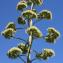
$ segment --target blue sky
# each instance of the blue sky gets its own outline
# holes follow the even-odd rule
[[[44,20],[36,24],[36,25],[43,33],[43,34],[47,33],[47,28],[49,27],[53,27],[60,31],[61,35],[59,39],[57,39],[55,44],[49,44],[46,42],[44,41],[46,40],[40,39],[34,40],[32,47],[33,45],[32,49],[33,48],[39,52],[44,48],[52,48],[55,52],[56,53],[55,57],[51,58],[47,61],[42,60],[44,61],[37,61],[39,60],[32,62],[35,63],[60,63],[61,62],[62,63],[63,61],[62,57],[63,59],[63,49],[62,51],[63,47],[62,49],[63,45],[63,38],[62,40],[63,34],[63,5],[62,7],[63,3],[63,0],[44,0],[44,2],[42,6],[38,7],[35,8],[40,11],[46,9],[51,11],[53,15],[53,19],[48,21],[46,21]],[[17,22],[17,18],[20,14],[19,13],[16,9],[16,6],[17,2],[21,1],[19,0],[0,0],[0,33],[3,29],[4,30],[5,27],[8,22],[13,21],[17,24],[17,27],[20,27],[20,25],[18,26]],[[6,53],[11,47],[16,46],[17,46],[18,43],[23,42],[15,39],[8,40],[4,38],[4,37],[0,35],[0,41],[1,39],[0,44],[0,63],[22,63],[20,59],[13,60],[9,59],[6,55]],[[25,36],[26,34],[25,35],[23,31],[25,30],[21,31],[20,29],[18,32],[17,30],[16,36],[21,37],[25,39],[26,39],[27,36]]]

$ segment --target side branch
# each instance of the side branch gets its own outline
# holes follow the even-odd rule
[[[19,58],[22,62],[23,60],[23,63],[27,63],[26,62],[23,58],[19,56]]]
[[[16,30],[27,29],[25,28],[16,28]]]
[[[27,41],[21,38],[12,36],[12,38],[24,41],[24,42],[28,42]]]

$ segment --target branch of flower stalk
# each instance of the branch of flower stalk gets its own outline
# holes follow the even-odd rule
[[[25,54],[21,54],[23,55],[19,55],[22,56],[27,56]]]
[[[33,22],[33,25],[37,24],[37,23],[41,21],[39,20],[37,20]]]
[[[24,28],[16,28],[17,30],[21,29],[19,30],[24,29],[26,28]]]
[[[44,40],[47,35],[41,37],[43,38]]]
[[[31,62],[32,62],[38,59],[36,58],[32,59]]]
[[[37,39],[41,39],[41,38],[45,39],[46,36],[43,36],[40,38],[33,37],[33,40]]]
[[[24,41],[24,42],[28,42],[27,41],[21,38],[13,36],[11,36],[12,38]]]
[[[35,50],[31,50],[34,52],[37,54],[39,53]]]
[[[27,29],[25,28],[16,28],[16,30]]]
[[[42,61],[42,59],[35,58],[31,60],[31,63],[36,60],[38,60]]]
[[[30,61],[32,62],[36,60],[37,60],[36,56],[35,58]],[[31,50],[34,52],[37,54],[39,53],[35,50]]]
[[[38,60],[42,60],[40,59],[39,59],[35,57],[35,58],[30,61],[32,62],[38,59]],[[37,54],[40,54],[35,50],[31,50]]]
[[[26,63],[26,62],[23,58],[19,56],[18,58],[22,61],[24,62],[22,63]]]

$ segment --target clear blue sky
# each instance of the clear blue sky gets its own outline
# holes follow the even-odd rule
[[[53,19],[48,21],[42,21],[36,24],[37,28],[38,26],[39,28],[43,33],[43,34],[47,33],[47,28],[50,27],[54,27],[58,30],[60,31],[61,35],[59,39],[57,41],[56,39],[56,44],[49,44],[44,41],[46,40],[39,39],[35,40],[33,44],[33,48],[39,51],[37,52],[39,52],[44,48],[51,48],[55,51],[56,55],[55,57],[51,58],[47,61],[42,60],[44,61],[36,61],[32,63],[61,63],[59,62],[63,63],[63,38],[62,40],[63,36],[63,5],[62,7],[63,3],[63,0],[44,0],[44,2],[42,6],[38,7],[37,6],[37,10],[42,11],[40,10],[46,9],[51,11],[53,15]],[[16,5],[18,1],[21,1],[19,0],[0,0],[0,31],[4,30],[4,28],[9,21],[15,21],[13,22],[17,23],[17,18],[19,15],[19,13],[16,9]],[[6,53],[11,47],[16,46],[18,46],[16,45],[22,41],[19,41],[15,39],[8,40],[4,38],[4,37],[0,35],[0,63],[22,63],[20,59],[13,60],[9,59],[6,55]],[[27,34],[24,35],[23,31],[17,31],[16,36],[21,37],[26,39],[25,35]],[[21,27],[19,26],[17,25],[17,27]]]

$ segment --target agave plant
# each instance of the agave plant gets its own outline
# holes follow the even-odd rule
[[[17,9],[17,10],[21,12],[20,15],[17,20],[17,23],[21,25],[21,27],[19,28],[17,28],[15,23],[13,22],[9,22],[5,28],[4,32],[3,30],[1,34],[7,39],[11,39],[12,38],[17,39],[23,41],[15,47],[13,47],[7,52],[7,56],[10,58],[15,59],[19,58],[25,63],[31,63],[36,60],[39,59],[39,60],[42,59],[45,61],[46,60],[48,60],[48,58],[55,56],[55,53],[53,49],[48,48],[44,48],[42,52],[38,52],[32,49],[32,45],[34,41],[35,38],[37,41],[37,38],[44,39],[47,43],[51,43],[51,44],[55,43],[56,40],[60,35],[59,31],[52,27],[50,27],[47,29],[47,33],[44,37],[44,34],[42,32],[44,31],[40,31],[38,27],[34,25],[38,22],[41,22],[38,20],[41,20],[42,22],[43,19],[49,21],[47,20],[51,20],[52,19],[52,15],[51,11],[47,10],[43,10],[39,12],[35,8],[34,6],[38,6],[43,4],[43,0],[21,0],[23,1],[19,1],[16,7]],[[28,40],[26,40],[21,37],[22,38],[18,37],[15,37],[15,33],[16,33],[18,29],[21,30],[25,29],[25,33],[26,33],[28,37],[25,38]],[[36,57],[31,59],[31,53],[32,53],[35,52],[35,54],[33,55]],[[22,58],[22,56],[25,56],[26,58],[26,62],[25,59]]]

